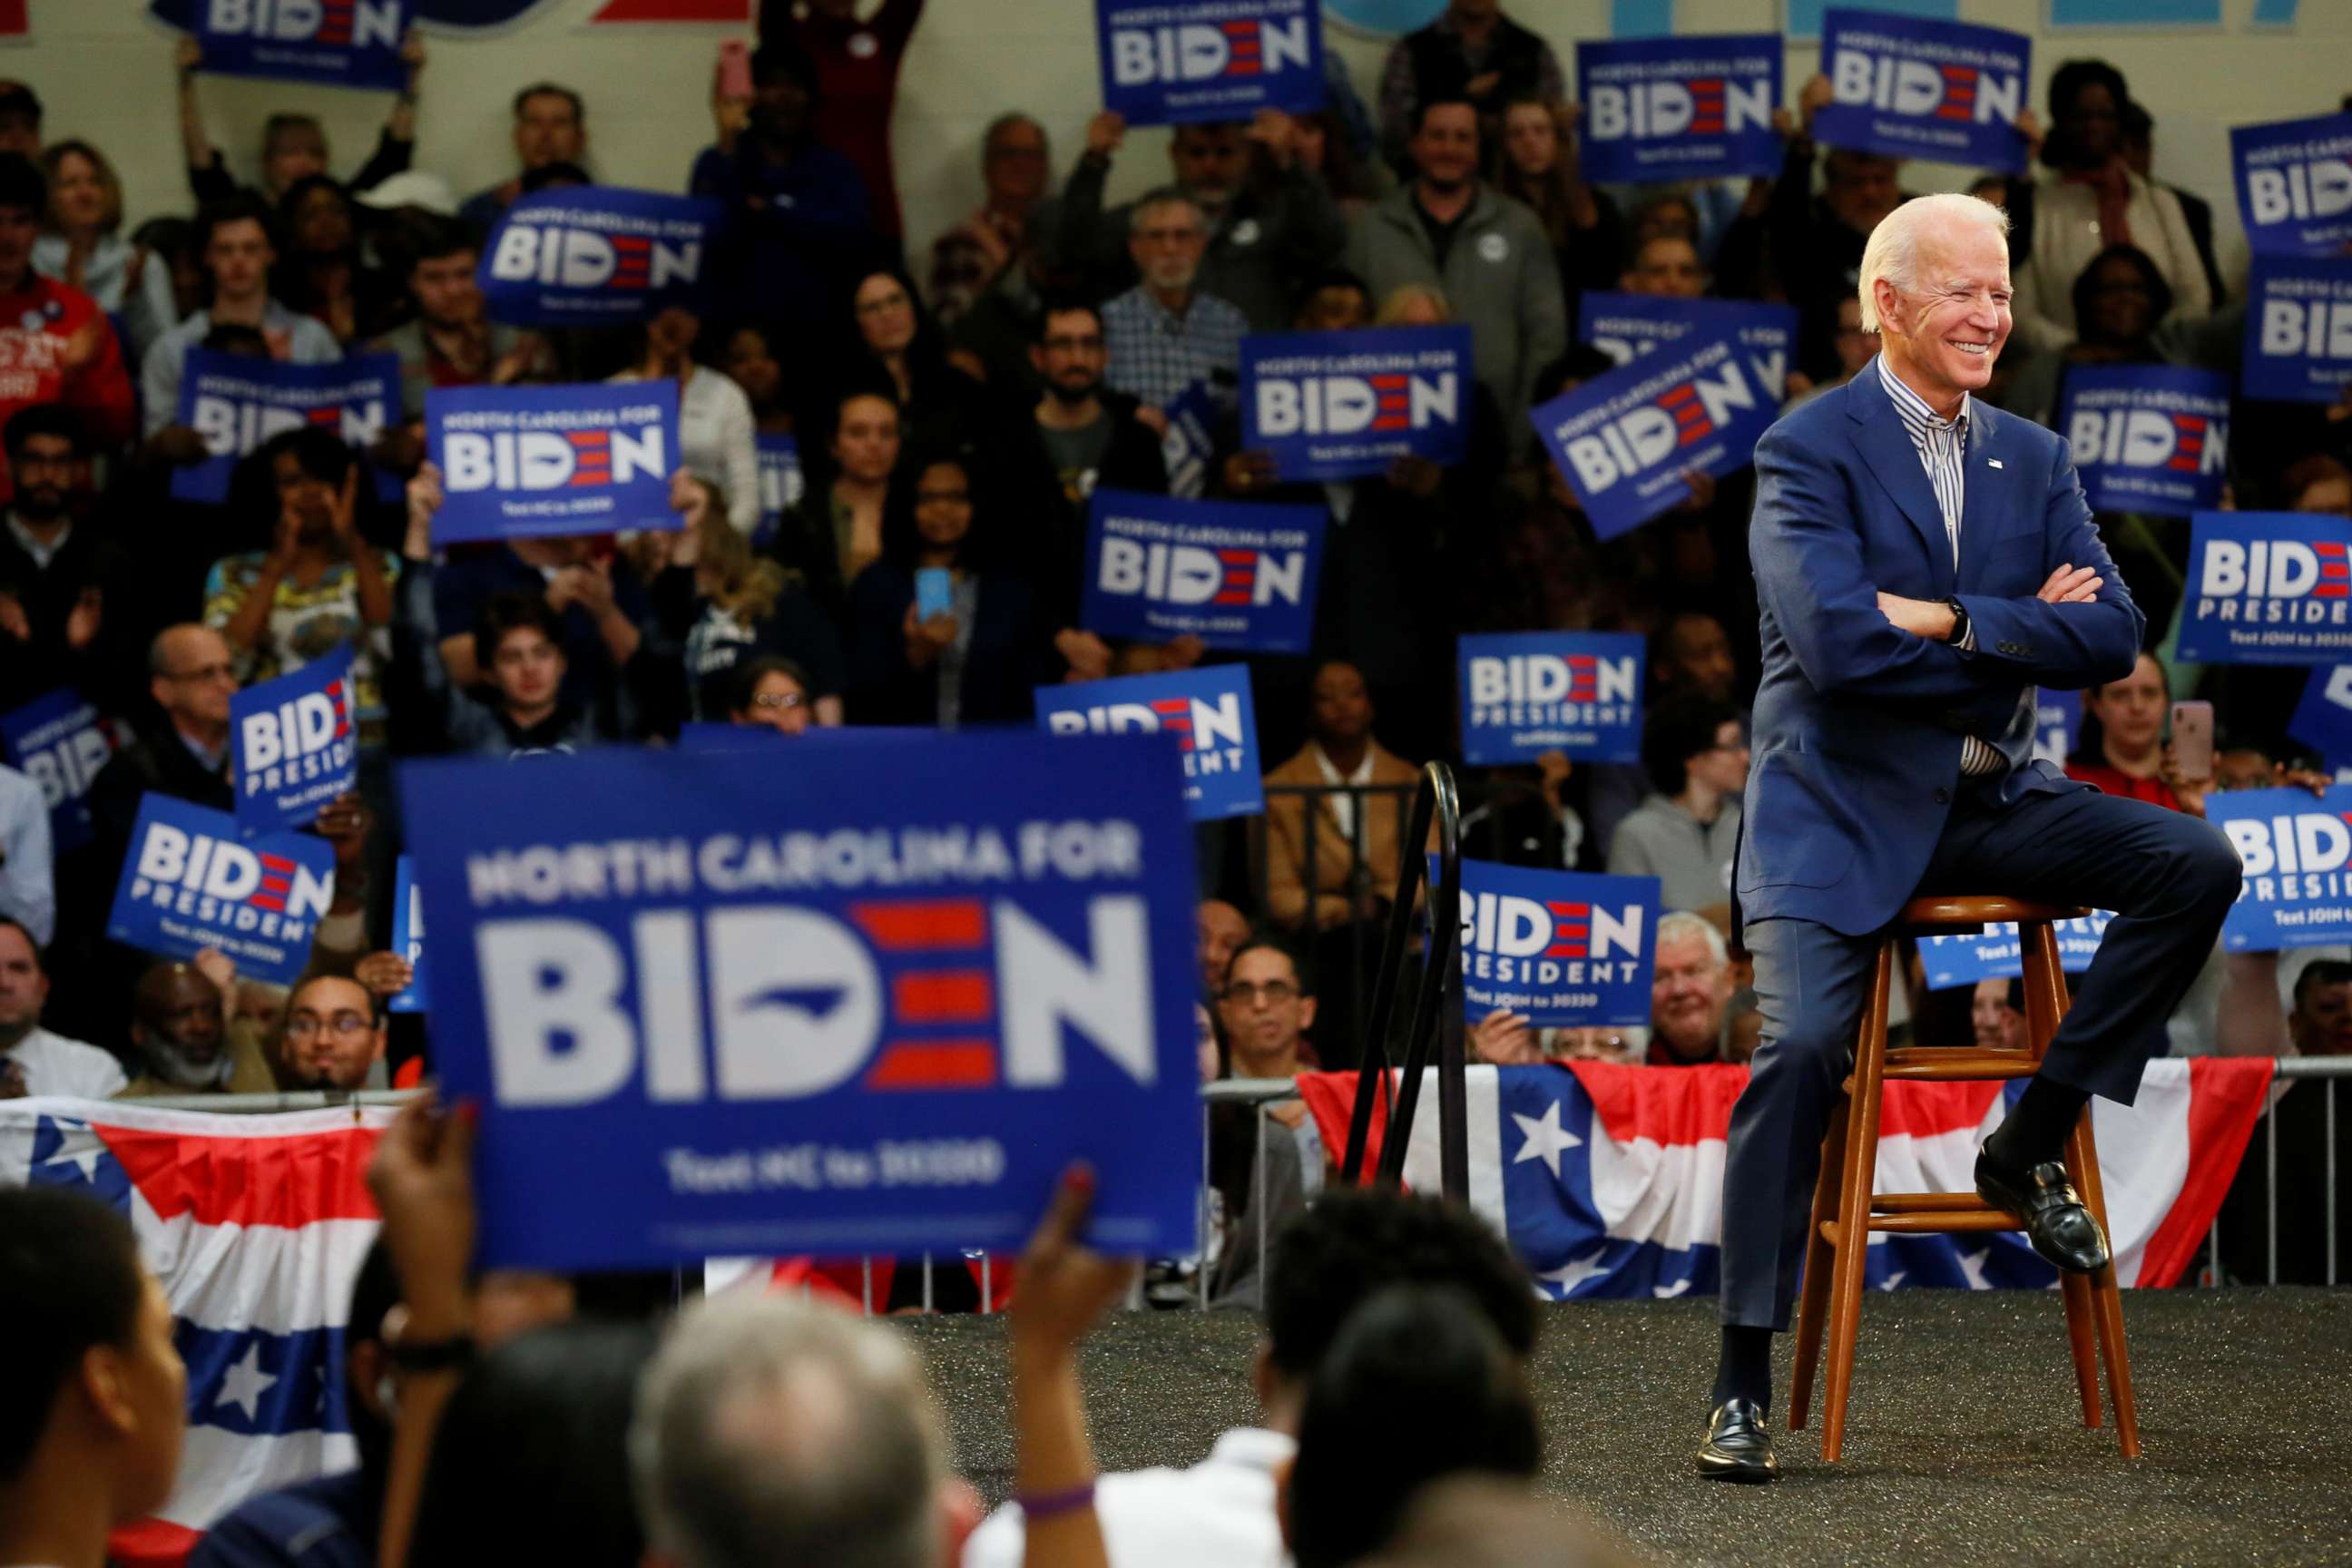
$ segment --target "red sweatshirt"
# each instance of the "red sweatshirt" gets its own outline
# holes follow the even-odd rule
[[[0,294],[0,428],[19,409],[35,404],[59,403],[82,414],[92,447],[102,449],[129,441],[137,427],[133,391],[111,323],[87,293],[28,271],[22,288]],[[13,485],[0,470],[0,503],[13,495]],[[78,352],[74,340],[87,327]]]

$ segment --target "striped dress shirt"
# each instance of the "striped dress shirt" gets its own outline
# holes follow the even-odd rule
[[[1881,381],[1903,423],[1931,484],[1949,541],[1956,574],[1959,559],[1959,538],[1964,502],[1965,457],[1972,402],[1965,391],[1957,416],[1945,420],[1891,371],[1883,353],[1874,362]],[[1961,773],[1980,776],[2001,771],[2008,764],[2000,752],[1986,741],[1971,734],[1964,738]],[[1973,651],[1973,629],[1959,646]]]

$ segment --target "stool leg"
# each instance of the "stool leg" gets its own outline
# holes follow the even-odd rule
[[[2141,1452],[2117,1278],[2112,1262],[2087,1277],[2088,1292],[2095,1306],[2099,1342],[2115,1412],[2121,1453],[2127,1458],[2137,1458]],[[2087,1108],[2067,1144],[2069,1176],[2104,1232],[2109,1229],[2089,1111]]]
[[[2084,1425],[2094,1429],[2103,1423],[2095,1342],[2095,1307],[2087,1277],[2062,1270],[2059,1277],[2071,1352],[2082,1405]]]
[[[1853,1376],[1868,1246],[1886,1037],[1893,943],[1881,942],[1871,1001],[1865,1011],[1852,1082],[1853,1111],[1839,1204],[1839,1232],[1832,1269],[1828,1378],[1823,1416],[1822,1457],[1827,1462],[1840,1458]]]
[[[1803,1429],[1826,1321],[1835,1251],[1822,1234],[1823,1223],[1840,1218],[1838,1205],[1845,1173],[1845,1156],[1852,1107],[1851,1096],[1842,1096],[1832,1112],[1822,1147],[1821,1161],[1810,1217],[1787,1425],[1791,1431]]]

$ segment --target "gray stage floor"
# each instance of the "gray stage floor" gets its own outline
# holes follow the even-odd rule
[[[1923,1291],[1874,1296],[1866,1306],[1844,1460],[1821,1464],[1815,1429],[1781,1436],[1786,1478],[1771,1488],[1738,1489],[1696,1480],[1687,1463],[1702,1427],[1716,1335],[1709,1302],[1566,1303],[1547,1310],[1538,1372],[1547,1436],[1545,1485],[1670,1563],[2352,1563],[2352,1290],[2269,1289],[2126,1294],[2145,1452],[2137,1462],[2121,1459],[2110,1428],[2082,1428],[2055,1295]],[[1244,1314],[1120,1314],[1090,1347],[1085,1372],[1096,1440],[1108,1468],[1190,1463],[1255,1407],[1246,1377],[1257,1324]],[[1001,1321],[981,1318],[909,1322],[949,1416],[962,1469],[992,1502],[1011,1486]]]

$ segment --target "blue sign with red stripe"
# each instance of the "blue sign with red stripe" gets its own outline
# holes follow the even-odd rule
[[[400,363],[394,353],[362,353],[329,364],[307,365],[192,348],[186,355],[176,422],[194,430],[205,441],[207,458],[172,469],[171,493],[177,500],[215,504],[226,501],[230,479],[237,462],[281,433],[308,426],[322,429],[362,453],[400,418]],[[379,471],[374,481],[378,500],[398,500],[402,489],[397,476]]]
[[[0,754],[40,786],[50,815],[52,853],[58,856],[89,842],[95,829],[87,799],[89,787],[113,753],[114,741],[109,723],[79,692],[68,688],[53,691],[0,717]]]
[[[2081,483],[2093,510],[2185,516],[2218,506],[2225,484],[2231,397],[2230,378],[2224,374],[2186,367],[2133,364],[2066,366],[2057,427],[2069,440]]]
[[[1327,518],[1318,506],[1208,501],[1100,489],[1090,498],[1081,625],[1102,636],[1164,642],[1189,636],[1213,648],[1303,655],[1309,647]]]
[[[1230,663],[1177,672],[1041,687],[1034,693],[1038,727],[1054,734],[1166,732],[1175,735],[1183,777],[1184,800],[1194,821],[1257,815],[1264,810],[1264,793],[1248,666]]]
[[[1321,16],[1316,0],[1098,0],[1096,5],[1103,108],[1121,114],[1130,126],[1249,119],[1260,108],[1304,115],[1322,108],[1325,97]]]
[[[428,388],[425,411],[429,457],[440,468],[445,499],[431,525],[435,544],[638,530],[678,531],[683,519],[669,504],[669,478],[679,463],[677,384],[667,381],[553,385]]]
[[[414,846],[418,883],[434,914],[436,1064],[447,1091],[481,1102],[482,1263],[562,1269],[647,1265],[707,1255],[1018,1250],[1067,1162],[1087,1159],[1097,1173],[1094,1244],[1115,1251],[1178,1252],[1193,1246],[1198,1152],[1191,836],[1170,738],[1001,732],[934,735],[917,770],[898,745],[803,747],[780,773],[771,747],[685,756],[617,750],[550,761],[528,772],[467,760],[413,763],[402,775],[407,818],[439,825]]]
[[[1520,1013],[1536,1027],[1642,1025],[1649,1022],[1659,894],[1658,879],[1529,868],[1467,859],[1461,863],[1463,997],[1465,1016],[1474,1021],[1498,1008]]]
[[[1780,103],[1784,45],[1778,34],[1579,40],[1576,46],[1577,98],[1584,110],[1578,142],[1585,178],[1594,183],[1647,183],[1695,178],[1778,176],[1783,161],[1783,146],[1772,125],[1772,113]]]
[[[206,72],[394,91],[405,86],[406,68],[399,57],[403,35],[411,19],[409,0],[189,0],[194,31],[203,51],[202,68]]]
[[[2192,520],[2189,571],[2178,638],[2178,658],[2193,663],[2331,665],[2352,657],[2352,521],[2313,513],[2200,512]]]
[[[324,839],[304,833],[277,833],[249,839],[231,815],[152,791],[143,796],[109,917],[106,935],[115,942],[169,957],[192,959],[208,948],[219,949],[247,977],[289,985],[304,972],[317,922],[328,913],[333,897],[334,851]]]
[[[554,188],[518,197],[507,209],[483,249],[477,278],[493,320],[521,326],[555,327],[622,323],[649,318],[667,303],[693,304],[704,278],[721,209],[713,200],[608,186]]]
[[[1813,115],[1812,132],[1824,144],[1895,158],[1923,158],[2015,173],[2025,173],[2026,143],[2012,123],[2027,104],[2032,43],[2026,35],[1992,27],[1894,16],[1872,10],[1831,8],[1822,14],[1822,71],[1831,81],[1835,98]]]
[[[353,648],[347,642],[328,657],[312,660],[298,670],[235,692],[229,705],[236,820],[247,836],[310,826],[322,807],[357,784],[358,738],[351,719]]]
[[[1324,332],[1249,334],[1242,340],[1240,375],[1244,447],[1271,454],[1284,480],[1329,480],[1382,474],[1398,458],[1412,457],[1451,467],[1465,457],[1475,384],[1472,335],[1468,326],[1459,324]]]

